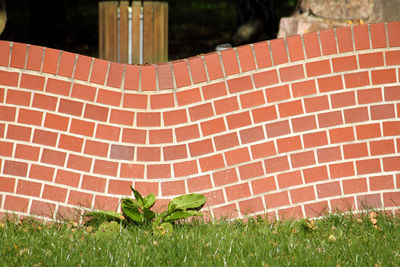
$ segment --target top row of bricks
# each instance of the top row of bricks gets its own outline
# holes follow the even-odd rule
[[[100,85],[104,85],[125,90],[152,91],[174,89],[190,86],[253,70],[266,68],[282,64],[316,57],[360,50],[400,46],[400,22],[357,25],[350,27],[331,29],[325,31],[308,33],[289,37],[285,39],[276,39],[203,55],[199,55],[191,58],[153,65],[131,65],[112,62],[49,48],[4,41],[0,41],[0,66],[31,70],[75,79]]]

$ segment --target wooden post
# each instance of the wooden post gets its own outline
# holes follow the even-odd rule
[[[129,63],[129,34],[131,35],[131,62],[134,64],[140,64],[140,25],[141,1],[133,1],[131,8],[131,32],[129,33],[129,5],[128,1],[120,1],[119,7],[117,1],[99,2],[99,57],[103,59],[124,63]],[[159,2],[145,1],[143,4],[143,62],[148,64],[164,62],[168,61],[168,4],[165,2]],[[119,21],[118,18],[118,9],[119,11]]]

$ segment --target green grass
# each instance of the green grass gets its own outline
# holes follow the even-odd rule
[[[250,219],[247,223],[241,220],[229,221],[201,222],[197,221],[176,226],[171,236],[154,237],[148,227],[130,227],[119,232],[103,235],[93,234],[94,229],[69,223],[46,225],[30,220],[15,222],[7,221],[0,225],[0,266],[225,266],[337,266],[397,266],[400,262],[400,218],[377,212],[377,217],[371,218],[368,213],[360,216],[346,215],[331,215],[318,221],[284,221],[272,223]]]

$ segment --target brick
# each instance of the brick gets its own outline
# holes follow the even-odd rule
[[[265,93],[268,103],[270,103],[287,99],[291,99],[289,87],[288,85],[280,85],[282,86],[278,86],[270,88],[265,89]]]
[[[335,146],[337,147],[331,147],[320,149],[317,150],[317,154],[318,160],[319,163],[323,163],[337,161],[342,159],[341,151],[340,146]]]
[[[321,131],[323,132],[316,132],[305,134],[303,135],[303,139],[304,147],[306,148],[322,146],[327,145],[328,143],[327,135],[325,131]]]
[[[62,134],[60,136],[59,143],[58,147],[61,148],[77,152],[81,152],[83,144],[83,139],[81,138],[76,137]]]
[[[240,101],[242,109],[261,105],[265,104],[265,100],[264,96],[263,91],[256,91],[249,93],[240,95]]]
[[[172,67],[170,63],[166,63],[164,64],[158,64],[157,67],[157,73],[159,89],[162,90],[168,89],[172,89],[174,88],[174,84],[172,74]]]
[[[1,156],[12,157],[14,144],[15,143],[11,142],[0,141],[0,154]]]
[[[44,89],[45,78],[40,76],[33,75],[22,73],[21,77],[20,86],[22,88],[30,89],[32,90],[43,91]]]
[[[400,86],[389,86],[384,88],[384,95],[385,101],[393,101],[400,100]]]
[[[116,88],[120,88],[121,86],[124,69],[124,65],[122,64],[111,62],[110,61],[109,68],[107,79],[107,86],[108,86]],[[94,68],[95,68],[96,65],[96,61],[95,61],[93,69]],[[93,74],[93,70],[92,69],[92,72]],[[93,75],[92,74],[92,77],[93,79]],[[105,79],[105,74],[104,77]]]
[[[334,30],[330,29],[328,30],[322,31],[319,33],[320,37],[322,52],[323,55],[328,55],[335,54],[337,53],[337,49],[336,44],[335,34]]]
[[[272,120],[277,119],[277,114],[276,110],[275,105],[270,105],[272,106],[266,106],[258,108],[252,109],[251,111],[254,123],[264,122]]]
[[[281,118],[286,117],[298,115],[304,113],[303,108],[301,100],[294,100],[296,101],[285,102],[287,103],[282,103],[278,104],[278,106],[279,114]]]
[[[72,133],[73,133],[86,136],[93,136],[94,132],[94,128],[95,124],[92,122],[85,121],[72,118],[71,120],[70,131]]]
[[[59,187],[45,184],[44,186],[42,198],[45,199],[60,202],[62,203],[65,202],[68,190],[64,188]]]
[[[358,143],[354,144],[349,144],[343,145],[343,150],[344,158],[346,159],[359,158],[368,156],[368,150],[367,143]]]
[[[110,153],[110,157],[111,159],[126,160],[132,161],[134,159],[134,155],[135,147],[133,146],[129,146],[113,144],[112,143]]]
[[[388,22],[387,25],[388,36],[389,44],[390,47],[400,46],[400,41],[399,32],[400,34],[399,26],[399,22]]]
[[[149,179],[162,178],[166,179],[171,177],[171,165],[167,164],[158,164],[156,165],[147,165],[147,178]]]
[[[276,66],[288,62],[288,57],[286,49],[286,47],[284,39],[280,38],[281,39],[276,39],[272,40],[269,42],[272,56],[274,65]]]
[[[32,93],[19,91],[15,90],[9,89],[7,90],[6,103],[11,104],[27,106],[29,106],[31,101],[31,94]]]
[[[371,36],[372,48],[383,48],[387,47],[386,37],[386,33],[385,24],[383,23],[372,23],[374,24],[370,24],[370,30]]]
[[[314,79],[309,81],[306,81],[302,82],[292,83],[291,88],[293,97],[298,97],[310,95],[314,94],[317,92]]]
[[[43,112],[32,110],[31,110],[20,108],[18,116],[18,122],[23,124],[27,124],[41,126],[42,119],[43,115]]]
[[[357,204],[359,209],[363,209],[380,208],[382,207],[381,198],[380,194],[368,194],[370,195],[357,196]]]
[[[172,130],[170,129],[160,129],[158,130],[149,130],[149,143],[151,144],[155,144],[172,143],[173,139]]]
[[[266,124],[266,128],[267,134],[269,138],[286,135],[291,133],[289,123],[286,119],[285,121],[280,121],[268,124]]]
[[[239,110],[239,104],[238,106],[237,96],[235,96],[231,97],[217,100],[214,102],[214,106],[216,115],[218,115],[231,112],[238,110]]]
[[[302,170],[305,183],[312,183],[318,181],[326,180],[330,178],[328,176],[327,167],[325,166],[316,166],[318,167],[307,168]]]
[[[375,52],[373,53],[359,54],[358,58],[359,58],[360,69],[361,68],[371,68],[383,66],[384,64],[383,52]]]
[[[207,100],[223,96],[225,96],[227,93],[226,87],[224,82],[218,82],[220,83],[216,83],[203,86],[201,89],[204,99]],[[198,88],[196,91],[196,100],[195,102],[201,101],[200,93],[199,95],[198,92]]]
[[[241,143],[244,144],[250,143],[265,139],[264,132],[262,126],[258,126],[258,127],[251,128],[243,130],[239,131],[240,135]]]
[[[243,198],[248,197],[251,195],[249,185],[248,183],[242,183],[244,184],[239,184],[231,186],[225,187],[225,189],[228,202],[229,201],[235,200]]]
[[[81,188],[84,189],[92,191],[100,192],[104,192],[105,190],[106,183],[106,179],[105,179],[98,177],[86,175],[83,175]]]
[[[344,77],[346,88],[352,88],[365,86],[370,84],[368,72],[366,71],[362,72],[361,72],[346,74],[344,74]]]
[[[1,177],[0,182],[0,192],[5,192],[14,193],[15,184],[16,180],[15,178],[11,178]]]
[[[293,62],[306,59],[303,51],[303,47],[302,43],[301,36],[297,35],[295,36],[290,36],[286,38],[286,40],[288,48],[290,61]]]
[[[204,58],[208,74],[210,80],[213,80],[218,79],[223,77],[223,73],[220,59],[219,55],[216,53],[209,53],[204,56]]]
[[[385,208],[386,207],[398,207],[400,202],[400,196],[399,192],[386,192],[388,193],[383,193],[383,199]]]
[[[400,133],[400,122],[398,121],[389,121],[385,122],[385,121],[382,123],[383,127],[383,135],[386,136],[392,136],[399,135]]]
[[[379,176],[369,177],[369,180],[370,190],[373,191],[381,190],[394,189],[393,175],[383,175]]]
[[[238,214],[238,210],[235,204],[230,204],[216,208],[212,210],[213,214],[213,217],[217,219],[224,218],[237,218]]]
[[[14,125],[8,125],[7,133],[6,138],[9,139],[24,141],[30,142],[28,141],[30,141],[32,129],[27,127],[20,126]]]
[[[56,114],[46,113],[46,114],[44,122],[44,126],[48,128],[54,129],[56,130],[67,131],[69,122],[69,118],[64,116],[61,116]]]
[[[236,132],[231,133],[218,136],[213,137],[216,149],[219,150],[223,150],[229,148],[234,147],[239,145],[239,140]]]
[[[393,140],[379,140],[375,141],[371,141],[369,144],[370,152],[371,156],[388,154],[392,154],[395,153],[395,145]]]
[[[33,143],[45,145],[50,146],[55,146],[57,141],[58,134],[56,133],[38,129],[35,129],[33,136]]]
[[[384,171],[399,171],[400,169],[400,157],[396,156],[392,157],[389,157],[383,158],[382,163],[383,163],[383,167]]]
[[[352,176],[355,174],[353,162],[343,162],[345,163],[341,163],[333,164],[329,165],[330,175],[331,179],[336,178]]]
[[[191,157],[194,157],[207,154],[214,152],[214,151],[211,139],[204,139],[206,140],[196,141],[198,142],[189,143],[189,149]]]
[[[331,97],[332,108],[337,108],[349,106],[352,106],[356,104],[355,96],[354,92],[343,92],[345,93],[340,93],[332,94]]]
[[[3,55],[1,59],[0,60],[0,66],[3,66],[8,67],[9,65],[9,61],[11,49],[10,44],[12,43],[5,41],[1,41],[0,44],[0,54],[2,54]]]
[[[12,50],[10,65],[10,67],[22,69],[26,68],[25,67],[26,58],[27,50],[27,46],[26,44],[18,43],[13,43]],[[7,65],[8,67],[8,63],[7,61]]]
[[[144,165],[140,164],[127,164],[121,163],[120,173],[120,177],[125,178],[144,178]]]
[[[306,217],[316,217],[325,216],[329,214],[329,209],[328,202],[326,201],[321,201],[323,202],[312,203],[305,205],[304,206]]]
[[[384,104],[382,105],[378,105],[370,106],[370,112],[372,121],[373,120],[381,120],[386,119],[395,118],[395,108],[394,104]]]
[[[295,171],[291,172],[288,172],[280,174],[277,175],[277,179],[279,187],[280,189],[294,186],[299,185],[303,183],[302,181],[301,172],[299,171]]]
[[[353,31],[355,47],[356,50],[361,50],[368,49],[370,48],[369,39],[368,29],[368,25],[364,24],[365,25],[356,25],[353,27]]]
[[[140,127],[157,127],[161,126],[161,114],[158,112],[138,112],[137,115],[137,126]]]
[[[354,179],[350,179],[344,180],[342,181],[343,189],[343,193],[346,194],[351,194],[363,192],[367,192],[368,191],[367,184],[367,180],[364,178],[358,178]]]
[[[88,172],[90,171],[92,163],[92,158],[69,154],[69,156],[67,162],[67,167],[70,168],[77,170]]]
[[[227,80],[228,88],[230,93],[232,94],[241,92],[253,89],[253,85],[252,82],[251,77],[249,74],[248,76],[246,76],[230,79]]]
[[[190,175],[197,174],[198,172],[198,170],[197,161],[193,160],[192,161],[180,162],[175,163],[173,164],[174,174],[175,177],[189,176]]]
[[[211,189],[212,187],[210,175],[204,175],[196,177],[188,179],[187,178],[188,190],[190,193],[195,192]]]
[[[305,131],[312,130],[317,128],[315,117],[314,115],[310,116],[309,116],[297,118],[291,120],[292,128],[294,133],[299,132]]]
[[[187,114],[185,109],[179,109],[181,110],[176,110],[168,111],[163,113],[163,117],[164,125],[167,126],[175,125],[180,124],[187,123]]]
[[[345,122],[348,123],[361,122],[369,120],[369,116],[367,107],[362,107],[360,108],[356,108],[348,109],[344,110],[344,114]]]
[[[354,132],[353,127],[347,127],[343,128],[337,128],[330,130],[329,131],[329,136],[331,143],[331,144],[342,143],[352,141],[354,141]]]
[[[308,98],[304,98],[304,101],[305,111],[309,113],[310,112],[315,112],[324,110],[329,109],[329,103],[328,96],[324,95],[322,96],[320,96]]]
[[[31,178],[37,179],[46,181],[51,182],[53,181],[54,172],[54,168],[50,167],[42,166],[43,165],[32,164],[30,169],[29,176]]]
[[[195,125],[190,125],[177,128],[175,128],[175,135],[178,142],[180,142],[198,138],[200,137],[199,129],[197,124],[193,124]]]
[[[17,87],[18,83],[19,75],[20,74],[16,72],[12,72],[2,71],[1,69],[0,74],[0,85],[8,86],[12,86]]]
[[[132,192],[131,191],[130,187],[133,185],[131,181],[116,180],[112,180],[110,179],[108,183],[108,193],[112,194],[125,195],[131,195]]]
[[[32,107],[54,111],[56,110],[57,103],[58,99],[55,97],[42,94],[35,93],[33,98]]]
[[[56,74],[57,72],[58,65],[60,56],[60,51],[55,49],[49,48],[45,48],[44,54],[43,65],[42,71],[46,73],[52,74]]]
[[[109,144],[92,140],[86,140],[85,143],[84,152],[85,154],[94,155],[102,157],[106,157],[108,154]]]
[[[121,128],[119,127],[115,127],[107,125],[101,124],[97,124],[97,127],[95,137],[97,138],[114,141],[118,141],[119,139]]]
[[[303,218],[303,214],[302,210],[300,206],[296,206],[298,207],[292,207],[279,210],[278,211],[278,215],[280,219],[285,220],[298,220]]]
[[[318,123],[320,128],[330,127],[339,125],[343,124],[343,120],[341,111],[335,111],[331,112],[321,113],[317,115],[318,117]]]
[[[134,117],[134,113],[133,112],[115,109],[111,109],[110,113],[109,122],[123,125],[132,126],[133,124]]]
[[[357,100],[359,104],[367,104],[377,102],[381,102],[382,100],[382,96],[381,89],[379,88],[371,88],[373,89],[368,89],[358,90],[357,93]]]
[[[251,145],[251,152],[253,159],[263,158],[266,157],[270,156],[275,155],[277,154],[273,140],[269,142],[267,142],[253,145],[252,147]]]
[[[226,131],[226,127],[223,118],[219,118],[215,119],[200,123],[203,136],[205,136],[211,135]]]
[[[343,56],[345,57],[332,58],[332,60],[333,72],[337,73],[338,72],[342,72],[354,70],[358,69],[357,60],[356,56],[352,55],[353,56]]]
[[[375,85],[383,84],[388,83],[395,83],[396,81],[396,70],[394,69],[385,69],[381,70],[375,70],[371,71],[371,76],[372,84]]]
[[[357,175],[360,175],[372,173],[376,173],[381,172],[381,167],[380,160],[378,159],[367,159],[365,160],[360,160],[356,162]]]
[[[7,210],[17,212],[27,212],[29,204],[29,199],[25,198],[24,198],[8,195],[5,196],[4,205],[4,209]]]
[[[255,163],[250,163],[245,165],[239,166],[238,170],[239,170],[241,180],[250,179],[248,178],[258,177],[264,175],[263,166],[262,167],[262,162],[253,162]]]
[[[57,172],[55,180],[56,183],[65,185],[73,187],[78,187],[78,186],[80,182],[80,175],[81,174],[59,169]]]
[[[188,61],[182,60],[177,61],[173,62],[173,70],[176,84],[177,88],[187,86],[191,84],[187,62]]]
[[[239,207],[241,214],[245,215],[262,211],[266,211],[265,210],[261,197],[257,197],[259,198],[254,198],[246,200],[240,201],[239,203]]]
[[[111,91],[109,90],[100,89],[98,90],[97,101],[96,99],[97,103],[98,103],[115,106],[120,106],[122,95],[122,93],[120,92]]]
[[[375,124],[357,125],[356,128],[356,135],[358,140],[367,139],[376,138],[381,136],[381,131],[380,124],[378,123],[373,123]]]
[[[94,201],[94,208],[97,209],[113,211],[117,210],[119,205],[119,199],[117,198],[104,196],[100,195],[96,195]]]
[[[229,49],[221,51],[221,56],[225,72],[225,75],[228,76],[239,73],[239,65],[237,61],[237,57],[236,53],[234,49]]]
[[[215,155],[202,158],[199,159],[200,169],[201,167],[202,172],[204,172],[221,168],[225,166],[225,164],[223,158],[221,154],[217,154]]]
[[[143,195],[147,195],[153,193],[157,196],[158,196],[158,192],[159,184],[158,182],[137,182],[136,180],[134,187],[137,190]]]
[[[171,93],[167,93],[169,94],[164,94],[150,95],[150,103],[151,109],[160,109],[174,107],[174,95]]]
[[[353,40],[352,36],[351,29],[350,27],[344,27],[340,28],[336,28],[336,34],[337,38],[338,46],[339,53],[348,52],[353,50]]]
[[[92,206],[91,204],[93,200],[93,195],[89,193],[79,192],[80,191],[71,190],[69,194],[68,200],[67,203],[71,205],[74,205],[80,207],[86,207],[88,208]]]
[[[160,161],[161,153],[161,151],[159,147],[137,147],[137,160],[140,161]]]
[[[319,92],[322,93],[343,89],[342,77],[340,76],[331,76],[333,77],[320,78],[317,80],[319,88]]]
[[[74,83],[72,89],[71,97],[78,98],[84,100],[90,101],[94,101],[96,93],[96,88],[94,87],[89,86],[76,83]]]
[[[353,197],[345,197],[347,198],[342,197],[338,199],[334,199],[330,200],[331,206],[331,210],[334,212],[348,212],[355,209],[355,202]]]
[[[227,166],[230,166],[238,164],[243,162],[250,161],[250,157],[248,148],[246,147],[242,147],[244,148],[240,148],[226,152],[224,153],[226,158]]]
[[[74,78],[80,80],[84,81],[88,81],[90,69],[92,64],[93,58],[81,55],[78,55],[75,68],[74,74]]]
[[[72,78],[73,72],[75,66],[76,58],[77,60],[77,55],[75,54],[63,51],[61,51],[60,63],[58,69],[57,74],[65,77]]]
[[[318,37],[318,33],[316,32],[310,32],[312,33],[307,33],[303,35],[303,39],[307,58],[311,58],[321,56],[321,51],[319,42]]]
[[[259,72],[253,74],[254,84],[255,82],[255,87],[258,88],[267,86],[275,84],[279,82],[278,75],[276,70],[271,70],[267,71]]]
[[[314,165],[315,163],[315,158],[314,153],[313,151],[309,151],[307,152],[303,152],[297,153],[290,155],[292,168],[296,168],[306,166]]]
[[[24,159],[34,161],[38,161],[40,150],[40,148],[38,147],[27,145],[21,144],[17,144],[15,151],[14,158]]]
[[[329,60],[324,60],[322,61],[310,62],[305,64],[307,75],[308,77],[321,76],[319,75],[329,74],[331,73],[331,69]]]
[[[124,88],[128,90],[139,90],[140,70],[140,66],[127,64],[126,66],[125,64],[125,74],[124,78],[125,78]]]
[[[265,178],[257,179],[252,181],[251,184],[254,195],[271,192],[277,189],[275,182],[274,177],[267,177]]]
[[[386,51],[385,54],[386,61],[386,65],[389,66],[400,65],[400,51]]]
[[[185,183],[184,181],[170,181],[172,182],[167,182],[161,183],[161,191],[163,196],[179,195],[186,194]]]
[[[288,158],[287,156],[280,156],[282,157],[278,157],[267,159],[264,162],[266,173],[272,173],[287,170],[289,169],[289,165]]]
[[[184,105],[188,105],[194,103],[199,102],[202,100],[199,88],[194,88],[192,89],[185,90],[183,91],[179,91],[176,93],[178,105],[180,106]]]
[[[86,104],[85,108],[84,115],[85,118],[99,121],[103,121],[103,122],[107,121],[109,110],[109,109],[104,107],[90,104]]]
[[[203,58],[199,56],[195,56],[188,59],[190,70],[193,81],[194,84],[203,82],[207,81],[207,76],[205,70],[205,66]]]
[[[228,115],[226,118],[228,127],[230,130],[246,126],[250,125],[251,123],[250,113],[248,112],[240,112],[242,113],[237,113],[232,115]]]
[[[265,41],[263,42],[259,42],[254,44],[253,47],[256,59],[257,65],[259,69],[268,67],[272,65],[268,43],[269,42]]]
[[[47,92],[65,96],[69,96],[71,89],[71,82],[60,80],[49,78],[48,77],[45,91]],[[74,84],[75,91],[73,91],[73,95],[71,96],[81,98],[83,97],[80,95],[84,95],[84,90],[87,89],[87,94],[89,98],[88,100],[93,100],[94,97],[90,95],[94,93],[91,92],[96,90],[92,87],[86,87],[82,85],[76,84]]]
[[[313,186],[310,186],[301,188],[296,189],[292,189],[290,192],[291,198],[293,204],[297,203],[310,201],[315,199],[315,194]]]
[[[281,138],[277,140],[277,145],[279,153],[284,153],[288,152],[302,149],[302,146],[300,136],[292,136],[294,137]]]
[[[191,120],[191,121],[195,121],[210,117],[214,116],[214,114],[211,103],[207,103],[199,105],[189,108],[189,112]]]
[[[268,209],[271,209],[283,206],[290,204],[289,201],[288,193],[287,191],[283,191],[283,192],[274,193],[270,194],[267,194],[264,196],[267,210]]]
[[[303,68],[303,65],[294,65],[292,66],[284,67],[279,69],[280,79],[281,77],[281,82],[285,82],[292,81],[296,80],[303,79],[305,76]]]
[[[19,180],[16,189],[16,193],[22,195],[32,196],[35,197],[39,197],[41,191],[42,185],[43,184],[34,182],[23,180]]]
[[[123,107],[126,108],[147,109],[147,95],[133,94],[129,94],[125,93],[123,99]]]
[[[95,58],[94,57],[93,63],[90,80],[90,82],[95,83],[100,85],[104,85],[105,84],[105,80],[107,73],[109,65],[109,62],[101,59]]]

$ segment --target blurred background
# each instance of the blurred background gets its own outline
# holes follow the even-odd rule
[[[234,46],[264,40],[276,38],[281,17],[290,16],[296,8],[297,0],[212,0],[165,0],[168,4],[168,56],[170,60],[190,57],[199,54],[214,51],[217,45],[228,42]],[[1,0],[6,2],[7,18],[7,23],[0,39],[26,43],[49,47],[90,56],[98,57],[98,4],[99,0]],[[247,34],[248,29],[244,26],[250,23],[255,33]],[[262,23],[255,22],[262,16]]]

